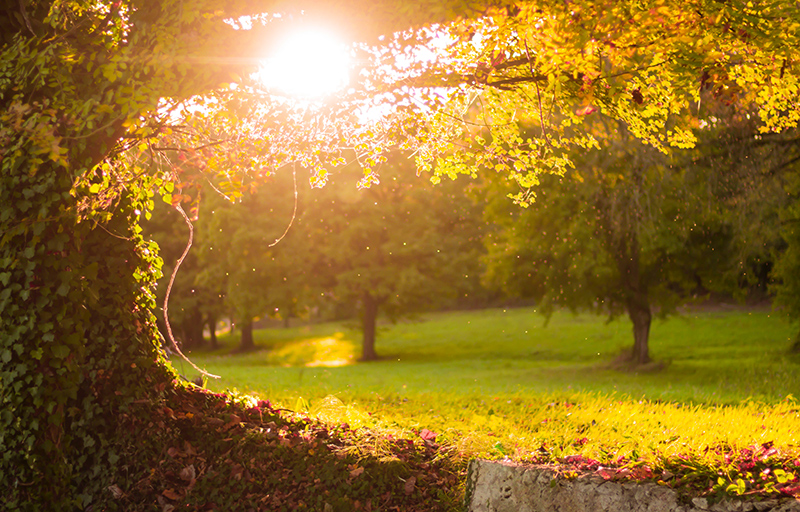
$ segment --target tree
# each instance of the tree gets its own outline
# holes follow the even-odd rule
[[[652,143],[687,143],[694,93],[701,84],[755,105],[767,130],[797,125],[798,14],[793,5],[774,0],[752,7],[744,2],[667,2],[641,7],[640,2],[548,3],[421,1],[413,6],[395,1],[341,2],[320,0],[290,6],[272,1],[87,1],[35,2],[24,0],[7,6],[0,15],[0,283],[0,432],[4,449],[0,462],[0,481],[12,483],[2,499],[6,508],[85,507],[104,492],[120,447],[113,416],[132,404],[154,404],[177,389],[156,340],[152,285],[160,272],[154,246],[142,239],[139,218],[150,214],[157,194],[179,206],[207,179],[229,196],[240,194],[245,182],[296,161],[324,182],[323,170],[347,151],[359,153],[369,183],[384,153],[396,143],[417,152],[423,164],[441,159],[438,172],[474,171],[473,163],[499,165],[527,187],[539,171],[566,165],[560,148],[583,140],[559,138],[559,127],[549,125],[549,112],[569,113],[582,105],[598,107],[630,125],[634,134]],[[414,43],[442,48],[436,27],[415,31],[423,24],[441,23],[456,39],[446,50],[454,58],[419,59],[411,66],[395,60],[395,71],[378,64],[361,73],[354,95],[310,106],[269,99],[247,78],[266,38],[284,26],[266,21],[250,31],[232,29],[230,21],[251,13],[293,11],[349,26],[355,39],[375,43],[361,47],[378,61]],[[478,140],[463,115],[478,89],[493,136]],[[515,139],[518,120],[539,119],[544,136],[535,148]],[[373,99],[388,101],[388,120],[369,127],[356,113]],[[453,151],[457,143],[477,152]],[[416,86],[432,86],[423,96]],[[519,173],[516,162],[533,173]]]
[[[786,247],[775,256],[775,265],[771,274],[775,281],[770,288],[775,295],[774,304],[785,311],[788,317],[796,322],[800,315],[800,230],[797,226],[800,222],[800,201],[798,195],[800,180],[798,168],[800,144],[795,132],[793,137],[782,140],[790,141],[789,152],[784,159],[784,164],[780,170],[788,170],[787,177],[784,183],[784,187],[789,196],[788,201],[779,208],[780,223],[774,223],[780,227],[781,239]],[[791,352],[800,352],[800,332],[791,345]]]
[[[381,185],[358,191],[354,185],[358,177],[341,173],[318,194],[304,212],[302,229],[310,230],[309,250],[314,252],[311,272],[330,290],[337,301],[358,304],[363,336],[361,361],[378,360],[376,349],[377,321],[381,310],[394,320],[405,314],[441,305],[469,292],[465,282],[479,274],[477,264],[480,248],[479,219],[476,210],[464,192],[462,183],[449,183],[433,187],[430,182],[415,176],[406,159],[395,158],[381,168]]]
[[[177,8],[145,3],[132,10],[128,4],[22,3],[2,16],[2,57],[0,61],[0,145],[3,149],[0,191],[2,214],[0,320],[0,430],[4,449],[0,466],[0,480],[7,484],[2,501],[10,509],[85,507],[104,485],[91,480],[115,462],[115,426],[108,413],[130,404],[135,397],[156,397],[153,385],[173,378],[157,348],[157,337],[150,311],[154,305],[151,285],[160,273],[154,247],[142,239],[137,218],[148,209],[149,194],[163,179],[114,168],[115,156],[153,130],[139,116],[157,107],[161,97],[191,95],[219,82],[219,68],[189,71],[184,65],[163,63],[152,51],[156,44],[169,43],[172,51],[189,55],[212,55],[218,48],[192,40]],[[225,29],[194,19],[195,28],[220,36]],[[135,73],[144,73],[146,79],[135,79]]]
[[[290,172],[268,178],[263,185],[242,197],[238,204],[233,204],[218,195],[207,198],[198,226],[198,232],[202,233],[198,249],[199,264],[202,268],[196,283],[207,286],[218,285],[224,289],[225,300],[233,315],[241,337],[239,350],[246,351],[254,349],[253,324],[256,318],[277,313],[286,318],[297,313],[298,303],[310,294],[311,282],[304,277],[308,271],[308,248],[305,243],[303,227],[295,222],[295,212],[300,203],[293,200],[295,182]]]
[[[540,302],[540,312],[549,316],[556,305],[593,310],[614,316],[626,312],[633,324],[633,347],[628,359],[639,365],[651,362],[648,343],[652,316],[674,314],[676,307],[699,293],[735,290],[746,271],[741,267],[742,253],[736,243],[747,239],[744,229],[762,225],[740,188],[743,182],[753,185],[753,171],[741,172],[745,162],[738,162],[740,180],[734,179],[731,161],[720,147],[725,147],[719,130],[704,136],[704,141],[717,141],[705,147],[706,159],[687,162],[693,154],[678,153],[668,157],[638,142],[617,122],[600,118],[592,121],[598,138],[604,142],[601,147],[572,158],[577,168],[561,177],[547,176],[536,189],[536,202],[527,209],[514,211],[494,194],[486,215],[503,227],[487,237],[487,281],[518,295],[529,296]],[[747,205],[748,213],[733,211],[733,205]],[[728,150],[741,150],[731,143]]]

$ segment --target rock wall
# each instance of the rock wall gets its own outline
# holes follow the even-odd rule
[[[675,490],[653,483],[617,482],[606,480],[599,476],[590,474],[571,479],[560,476],[552,469],[493,461],[473,460],[469,465],[466,496],[466,511],[471,512],[800,512],[800,501],[792,499],[753,502],[743,501],[729,501],[712,505],[704,498],[693,498],[690,503],[681,502]]]

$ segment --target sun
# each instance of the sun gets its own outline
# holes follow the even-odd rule
[[[348,86],[351,66],[350,49],[334,33],[319,28],[304,28],[287,34],[279,43],[265,60],[258,73],[258,79],[272,92],[304,98],[320,98],[338,91]]]

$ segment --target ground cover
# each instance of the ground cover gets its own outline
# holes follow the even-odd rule
[[[102,494],[82,494],[72,510],[118,510],[133,511],[158,510],[162,512],[227,510],[291,512],[303,510],[333,512],[369,511],[450,512],[460,508],[457,494],[446,490],[457,488],[460,477],[458,466],[446,454],[448,450],[422,438],[415,441],[388,438],[365,429],[354,430],[343,424],[327,424],[275,409],[270,403],[245,397],[213,393],[190,386],[163,386],[159,389],[164,393],[158,404],[144,400],[133,403],[115,418],[119,431],[114,449],[111,453],[113,471],[101,477],[107,484]]]
[[[559,464],[565,471],[597,470],[609,478],[650,478],[689,492],[710,495],[796,495],[800,470],[800,408],[791,394],[800,388],[800,361],[787,354],[793,329],[766,310],[727,310],[719,308],[653,324],[652,355],[667,366],[654,372],[621,372],[607,367],[617,354],[630,345],[630,324],[623,320],[608,323],[602,318],[558,312],[546,327],[532,309],[507,309],[439,314],[383,328],[377,350],[385,357],[377,363],[357,364],[357,333],[338,323],[256,331],[256,344],[261,350],[245,354],[231,353],[236,341],[222,336],[223,350],[191,354],[192,360],[224,378],[206,383],[211,390],[234,390],[270,400],[275,405],[335,424],[346,423],[352,428],[367,427],[392,438],[427,439],[452,449],[447,456],[463,462],[476,456]]]

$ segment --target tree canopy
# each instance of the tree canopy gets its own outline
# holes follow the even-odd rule
[[[758,144],[747,149],[748,141],[754,141],[751,123],[742,115],[727,119],[723,127],[708,127],[699,133],[704,149],[667,156],[633,138],[619,123],[598,116],[591,122],[602,147],[571,156],[577,167],[561,176],[546,175],[536,188],[537,202],[526,209],[514,208],[497,189],[508,190],[508,184],[496,179],[485,194],[487,203],[486,216],[500,227],[487,237],[487,282],[515,295],[535,297],[543,314],[551,315],[555,307],[593,310],[614,316],[626,312],[633,325],[634,349],[627,359],[637,365],[650,362],[648,341],[652,316],[673,314],[678,306],[695,298],[705,298],[711,291],[738,295],[752,273],[752,258],[771,256],[765,244],[777,238],[777,212],[783,200],[778,180],[765,180],[762,167],[785,156],[769,158]]]

